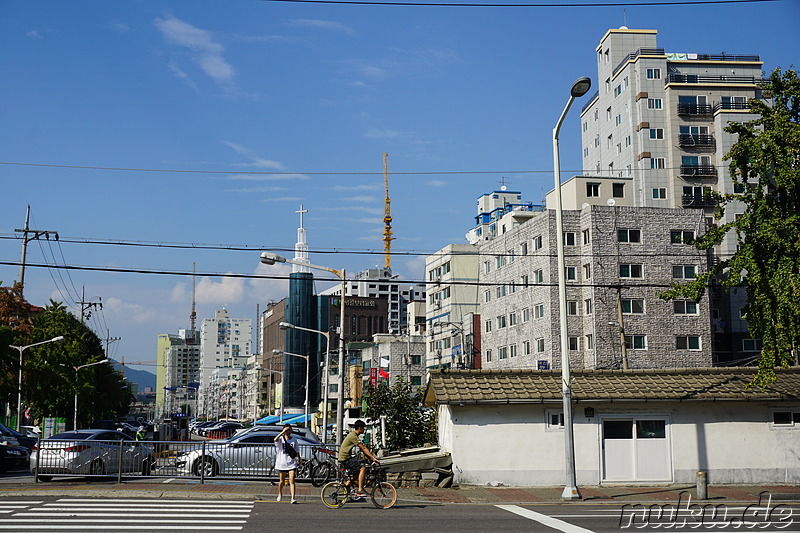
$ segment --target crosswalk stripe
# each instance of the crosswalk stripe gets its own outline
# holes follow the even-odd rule
[[[174,500],[160,499],[156,500],[140,499],[119,499],[103,498],[101,502],[114,502],[135,503],[158,502],[159,504],[166,503],[174,503],[188,505],[198,505],[207,506],[211,504],[218,506],[253,506],[254,502],[226,501],[217,501],[213,500],[209,501],[187,500]],[[82,502],[97,503],[97,499],[62,498],[57,500],[59,502],[80,503]],[[42,504],[42,500],[37,502],[14,502],[17,503]]]
[[[185,511],[191,511],[195,513],[249,513],[251,509],[232,509],[228,508],[222,509],[179,508],[168,508],[166,509],[158,507],[138,507],[134,510],[141,512],[148,512],[169,513]],[[62,505],[58,507],[46,507],[40,508],[44,511],[89,510],[96,508],[93,506],[79,507],[66,506]],[[121,512],[130,511],[131,507],[96,507],[104,511],[117,511]]]
[[[9,522],[20,523],[51,523],[55,522],[60,523],[106,523],[107,519],[73,519],[41,520],[40,518],[32,519],[20,519],[14,518]],[[246,523],[246,520],[157,520],[157,523],[178,524],[241,524]],[[120,520],[115,520],[115,523],[128,523],[132,524],[145,523],[149,524],[153,523],[153,519],[122,519]]]
[[[184,504],[170,503],[163,504],[159,501],[143,502],[107,502],[104,500],[99,502],[85,503],[81,502],[77,503],[65,501],[60,501],[52,503],[47,503],[42,506],[46,507],[64,505],[69,505],[73,507],[118,507],[122,503],[127,503],[126,507],[149,506],[156,504],[160,507],[173,508],[209,508],[209,503],[188,503]],[[219,507],[233,510],[246,509],[251,509],[254,504],[241,504],[237,505],[224,505]]]
[[[94,516],[101,517],[140,517],[143,513],[136,513],[124,514],[108,512],[80,512],[72,511],[70,512],[28,512],[14,513],[14,517],[74,517],[81,516],[90,517]],[[249,514],[221,514],[217,515],[203,515],[203,519],[234,519],[249,518]],[[199,516],[195,513],[187,513],[183,514],[179,513],[172,513],[168,515],[160,515],[166,518],[196,518]],[[158,514],[149,519],[152,520],[158,519]]]
[[[534,521],[538,522],[544,525],[566,533],[593,533],[592,531],[551,517],[547,515],[525,508],[515,505],[497,505],[497,507]]]
[[[208,530],[213,531],[228,530],[237,531],[243,528],[240,526],[226,526],[178,525],[166,524],[162,526],[157,523],[147,525],[147,531],[168,530],[168,531],[179,530]],[[105,525],[81,525],[80,530],[130,530],[130,526],[124,525]],[[39,529],[52,528],[53,524],[25,524],[25,529]],[[12,524],[4,523],[0,525],[0,530],[19,530],[19,524]]]

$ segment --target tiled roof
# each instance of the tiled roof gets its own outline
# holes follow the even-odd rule
[[[622,370],[584,370],[572,372],[572,396],[575,401],[649,401],[668,400],[679,401],[702,400],[800,400],[800,367],[776,369],[777,381],[763,389],[756,386],[748,387],[757,373],[757,368],[711,368]],[[561,372],[557,371],[520,370],[445,370],[431,373],[425,399],[427,405],[455,403],[547,403],[561,400]]]

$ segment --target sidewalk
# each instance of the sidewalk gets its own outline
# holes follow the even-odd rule
[[[183,480],[127,481],[119,484],[115,481],[101,482],[72,481],[65,480],[46,483],[30,484],[0,483],[0,496],[22,496],[41,495],[74,497],[78,496],[159,498],[246,499],[274,501],[278,487],[268,482],[249,482],[214,480],[203,484]],[[479,503],[484,504],[562,503],[562,487],[496,487],[464,485],[453,488],[398,487],[398,501],[437,504]],[[684,501],[689,496],[695,500],[695,485],[668,485],[664,486],[595,486],[579,487],[582,499],[577,502],[596,503],[656,503],[677,502],[682,492]],[[738,502],[757,503],[761,493],[768,492],[776,502],[800,503],[800,485],[769,486],[753,485],[708,485],[708,503]],[[299,501],[319,501],[320,489],[305,483],[298,483],[297,492]]]

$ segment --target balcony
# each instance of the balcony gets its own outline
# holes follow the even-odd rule
[[[757,78],[753,76],[717,75],[674,74],[669,74],[665,80],[665,84],[739,84],[756,85],[762,81],[762,78]]]
[[[713,109],[711,105],[707,105],[684,103],[678,103],[677,111],[679,115],[713,115]]]
[[[721,110],[750,110],[750,106],[748,102],[717,102],[714,106],[713,111],[717,112]]]
[[[714,196],[707,194],[686,194],[682,196],[682,207],[697,208],[712,207],[718,204]]]
[[[612,76],[616,75],[618,71],[620,71],[628,61],[636,60],[640,56],[644,55],[653,56],[664,56],[665,52],[663,48],[640,48],[635,52],[627,54],[617,65],[612,72]]]
[[[717,175],[716,167],[712,165],[686,165],[682,164],[680,167],[680,175],[683,177],[716,177]]]
[[[694,147],[701,148],[715,148],[715,140],[713,136],[709,135],[687,134],[679,134],[679,146],[683,148],[690,148]]]

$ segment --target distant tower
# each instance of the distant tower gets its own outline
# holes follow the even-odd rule
[[[392,229],[391,202],[389,192],[388,153],[383,153],[383,160],[384,178],[385,200],[384,229],[383,235],[385,256],[385,267],[388,271],[391,267],[391,241],[394,240]]]
[[[297,232],[297,241],[295,245],[295,260],[306,264],[310,263],[308,256],[308,245],[306,239],[306,232],[303,221],[303,215],[309,211],[303,209],[302,203],[299,210],[294,212],[300,214],[300,225]],[[293,272],[298,273],[306,273],[310,272],[309,268],[297,264],[293,264]]]

